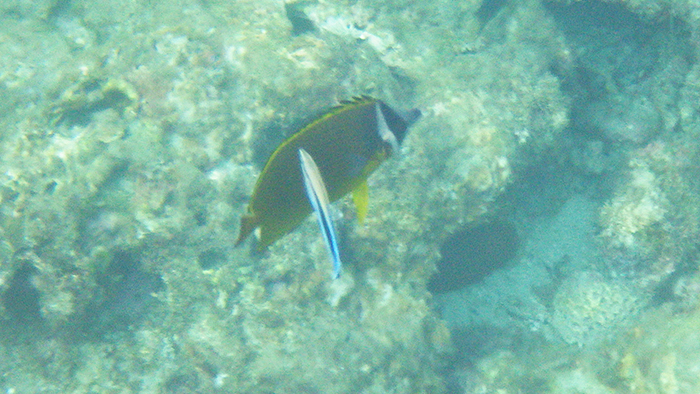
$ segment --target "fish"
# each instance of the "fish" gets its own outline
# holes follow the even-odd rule
[[[257,234],[257,251],[263,250],[298,226],[313,210],[307,194],[299,150],[303,149],[313,160],[323,177],[329,204],[351,192],[357,209],[358,220],[362,221],[367,212],[368,200],[367,178],[390,156],[397,152],[410,126],[420,118],[420,110],[416,109],[403,112],[395,110],[382,101],[368,96],[361,96],[342,102],[307,124],[280,144],[270,156],[257,179],[245,213],[242,217],[238,236],[235,245],[239,245],[253,233]]]
[[[302,148],[298,150],[306,193],[310,203],[317,217],[320,228],[325,242],[330,254],[333,267],[332,279],[339,279],[342,264],[330,210],[330,203],[328,197],[327,190],[319,169],[311,155]]]

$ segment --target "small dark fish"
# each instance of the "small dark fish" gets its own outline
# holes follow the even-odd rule
[[[445,240],[440,249],[442,258],[436,263],[438,270],[431,278],[428,283],[428,290],[435,294],[439,294],[457,290],[482,280],[497,270],[504,268],[515,258],[519,245],[519,239],[515,227],[510,223],[504,220],[495,220],[478,226],[461,229]]]

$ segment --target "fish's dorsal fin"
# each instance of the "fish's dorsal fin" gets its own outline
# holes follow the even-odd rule
[[[364,95],[360,96],[357,96],[350,100],[343,100],[337,105],[333,107],[329,110],[317,116],[305,126],[300,129],[291,135],[276,148],[272,153],[261,173],[266,173],[267,165],[274,160],[279,151],[284,149],[288,145],[293,143],[311,129],[318,126],[318,124],[324,122],[340,113],[356,108],[363,105],[370,105],[379,101],[378,100],[369,96]]]
[[[354,202],[356,208],[358,221],[361,225],[363,223],[368,211],[368,207],[369,193],[368,185],[366,180],[364,180],[355,188],[352,191],[353,202]]]
[[[311,127],[317,123],[343,112],[356,107],[373,103],[377,102],[378,100],[372,97],[364,95],[356,96],[349,100],[341,100],[338,105],[333,106],[331,109],[321,115],[315,120],[307,125],[303,130]]]
[[[338,105],[333,108],[342,107],[348,105],[355,105],[378,101],[377,100],[377,99],[367,95],[361,95],[357,96],[353,96],[351,99],[345,100],[340,100]]]

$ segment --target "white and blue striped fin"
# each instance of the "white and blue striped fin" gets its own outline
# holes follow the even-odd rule
[[[341,266],[341,261],[330,209],[331,208],[326,187],[318,167],[310,154],[302,148],[299,148],[299,155],[306,193],[312,207],[316,214],[320,228],[329,251],[333,265],[333,272],[332,276],[335,280],[340,276]]]

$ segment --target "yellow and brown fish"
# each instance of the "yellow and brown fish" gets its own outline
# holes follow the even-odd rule
[[[311,156],[323,179],[330,203],[352,191],[360,220],[366,215],[368,191],[366,179],[384,160],[397,150],[406,135],[408,127],[420,117],[420,111],[416,109],[401,114],[380,100],[364,96],[340,104],[310,123],[288,138],[272,153],[257,180],[246,213],[242,218],[237,245],[246,239],[254,230],[259,229],[257,249],[262,250],[298,226],[313,210],[307,193],[300,155],[302,150]]]

